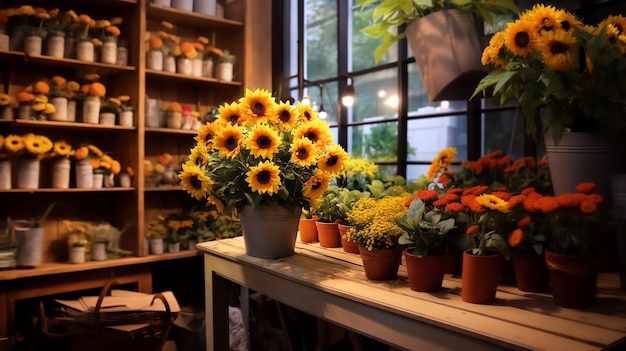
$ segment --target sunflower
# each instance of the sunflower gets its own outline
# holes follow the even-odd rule
[[[27,152],[36,156],[42,156],[53,148],[53,144],[51,140],[45,136],[39,135],[35,135],[31,133],[23,137],[24,142],[24,146]]]
[[[475,201],[482,206],[502,213],[509,213],[508,203],[500,198],[494,195],[490,194],[481,194],[475,198]]]
[[[481,63],[484,65],[494,65],[504,67],[506,66],[506,61],[500,57],[500,52],[504,45],[504,33],[505,32],[501,31],[494,34],[490,40],[489,45],[485,49],[482,54]]]
[[[54,142],[53,147],[54,153],[59,156],[64,157],[69,157],[74,155],[74,152],[70,144],[63,140],[58,141]]]
[[[618,31],[619,35],[621,35],[626,34],[626,19],[624,16],[620,15],[610,15],[604,20],[598,24],[598,28],[601,28],[608,24],[610,24],[614,26]]]
[[[215,125],[212,123],[205,123],[198,131],[198,135],[194,136],[194,140],[198,142],[198,144],[202,144],[206,146],[207,150],[213,150],[213,139],[215,136]]]
[[[348,154],[343,149],[340,145],[336,144],[331,146],[329,151],[321,156],[319,159],[318,164],[319,169],[323,170],[323,171],[335,174],[338,173],[348,158]]]
[[[520,16],[520,20],[527,22],[529,22],[531,26],[535,28],[539,28],[539,32],[543,32],[550,31],[554,30],[559,24],[558,18],[559,18],[558,10],[552,6],[546,6],[542,4],[535,4],[532,9],[525,12]]]
[[[272,194],[278,193],[279,187],[281,183],[280,180],[280,168],[271,161],[264,161],[255,166],[250,167],[250,171],[246,173],[247,177],[246,180],[252,191],[262,194],[266,193],[271,195]]]
[[[17,135],[9,135],[5,138],[4,143],[4,149],[10,152],[15,153],[22,151],[25,147],[23,138],[21,136]]]
[[[312,108],[309,104],[303,104],[299,101],[297,104],[297,109],[302,122],[307,122],[315,119],[316,115]]]
[[[310,121],[303,124],[297,128],[294,134],[294,138],[300,138],[305,137],[312,141],[315,146],[320,149],[324,148],[332,143],[333,137],[325,122],[318,119],[314,119]]]
[[[562,30],[543,33],[539,43],[545,65],[557,71],[565,71],[576,67],[578,63],[577,39],[569,33]]]
[[[214,205],[218,213],[223,213],[224,211],[224,203],[218,198],[212,195],[209,195],[207,205]]]
[[[331,177],[328,173],[318,170],[303,186],[303,194],[309,198],[312,205],[316,204],[327,189],[331,181]]]
[[[254,91],[247,89],[244,97],[240,98],[239,101],[241,110],[248,123],[277,123],[277,117],[274,113],[276,103],[268,90],[258,89]]]
[[[246,146],[255,157],[270,158],[276,153],[278,152],[281,141],[277,131],[266,124],[257,124],[257,126],[252,129],[246,141]]]
[[[182,188],[188,192],[193,197],[197,200],[199,200],[209,195],[212,188],[212,182],[210,178],[204,174],[204,172],[198,167],[194,165],[186,163],[182,165],[182,172],[178,176],[181,181]]]
[[[2,93],[1,95],[0,93],[0,106],[8,106],[10,105],[12,101],[12,97],[10,95]]]
[[[233,158],[239,154],[240,148],[243,142],[244,138],[244,134],[243,127],[236,125],[228,124],[218,129],[215,134],[213,148],[219,150],[219,155],[222,157]]]
[[[194,165],[203,166],[207,164],[209,160],[209,157],[207,147],[204,143],[197,143],[195,147],[191,149],[190,155],[188,157],[188,162]]]
[[[231,124],[244,125],[245,121],[245,117],[243,115],[241,111],[240,106],[237,102],[233,102],[230,104],[225,104],[219,107],[218,112],[218,120],[227,122]]]
[[[509,23],[504,35],[504,45],[514,54],[518,56],[525,57],[535,50],[537,42],[537,33],[534,31],[532,25],[528,22],[518,20],[512,23]]]
[[[280,102],[275,108],[274,112],[277,118],[279,124],[279,128],[281,131],[290,130],[294,128],[297,124],[299,115],[298,110],[288,102]]]
[[[291,162],[303,167],[308,167],[316,163],[316,157],[315,148],[312,142],[307,138],[299,138],[295,139],[291,146],[292,155]]]
[[[445,170],[451,167],[452,162],[456,156],[457,152],[456,148],[450,147],[440,151],[436,157],[432,160],[431,165],[427,171],[427,175],[430,181],[431,180],[435,179],[441,170]]]

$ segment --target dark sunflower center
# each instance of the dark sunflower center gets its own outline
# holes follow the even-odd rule
[[[208,141],[213,139],[214,135],[213,137],[213,134],[207,134],[206,136],[206,140]]]
[[[319,182],[317,182],[313,184],[311,188],[313,190],[315,190],[321,187],[321,183]]]
[[[251,109],[254,114],[258,116],[261,116],[265,114],[265,106],[263,103],[256,101],[258,102],[254,102],[251,106]]]
[[[331,166],[333,166],[337,164],[338,160],[338,156],[334,155],[331,155],[326,162],[326,165]]]
[[[528,46],[530,41],[530,38],[527,32],[520,32],[515,35],[515,45],[519,47],[524,48]]]
[[[198,179],[199,178],[195,175],[194,175],[190,177],[190,185],[195,189],[202,189],[202,181]]]
[[[271,178],[271,173],[265,169],[257,174],[257,181],[261,184],[267,184],[270,182]]]
[[[40,147],[40,144],[36,142],[35,142],[31,145],[34,145],[32,146],[36,148]]]
[[[622,26],[621,26],[617,24],[613,24],[616,28],[618,31],[618,32],[620,35],[623,34],[623,30]]]
[[[563,30],[565,31],[569,31],[571,28],[571,24],[567,21],[563,21],[560,23]]]
[[[228,121],[233,125],[238,123],[239,117],[238,115],[234,114],[230,116],[229,115]]]
[[[264,149],[268,148],[272,145],[271,140],[268,136],[262,135],[264,136],[260,136],[257,140],[257,143],[259,147],[259,148]]]
[[[312,117],[310,113],[307,111],[304,113],[305,118],[310,121]]]
[[[562,42],[556,41],[554,41],[550,43],[550,52],[554,55],[562,54],[567,52],[569,49],[568,45]]]
[[[280,121],[283,122],[287,122],[291,119],[291,115],[288,111],[284,110],[280,112],[279,117]]]
[[[541,31],[552,31],[553,27],[553,24],[550,18],[544,18],[542,21]]]
[[[307,159],[309,154],[307,149],[305,148],[299,148],[297,151],[297,157],[302,160]]]
[[[229,151],[233,151],[237,146],[237,139],[234,137],[229,137],[225,142],[225,146]]]
[[[318,138],[318,136],[315,132],[311,131],[308,131],[304,136],[310,140],[314,143],[317,142]]]

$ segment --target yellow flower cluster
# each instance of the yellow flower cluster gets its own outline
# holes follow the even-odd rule
[[[205,198],[220,211],[225,208],[230,211],[246,205],[289,206],[300,206],[306,208],[324,193],[332,178],[341,168],[348,157],[347,153],[338,145],[333,145],[333,137],[326,123],[318,119],[310,106],[300,104],[296,107],[287,102],[276,102],[267,90],[246,90],[245,96],[238,101],[220,106],[218,118],[200,129],[195,139],[198,143],[192,150],[179,176],[183,188],[193,197],[199,200]]]
[[[411,196],[407,193],[400,196],[387,196],[379,199],[371,198],[365,198],[359,199],[348,213],[348,221],[354,225],[346,234],[346,240],[355,242],[369,250],[392,248],[396,246],[398,237],[404,232],[396,223],[397,219],[407,214],[407,208],[404,204]]]
[[[42,159],[53,147],[52,141],[48,138],[42,135],[38,135],[31,133],[29,133],[22,136],[16,135],[8,135],[7,137],[0,139],[3,140],[3,149],[10,155],[23,156],[30,156]]]

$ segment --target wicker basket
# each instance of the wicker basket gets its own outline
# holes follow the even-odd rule
[[[43,303],[40,303],[40,324],[43,336],[48,346],[54,345],[54,349],[61,349],[71,351],[76,350],[103,351],[108,350],[123,351],[127,350],[131,351],[146,350],[160,351],[168,336],[169,331],[175,318],[175,313],[172,313],[166,299],[160,294],[156,294],[153,300],[160,299],[164,304],[167,311],[149,311],[111,312],[101,313],[100,309],[104,298],[109,292],[111,287],[118,284],[114,281],[110,281],[103,288],[98,300],[94,312],[82,312],[60,307],[61,315],[56,317],[46,317]],[[146,324],[140,328],[129,331],[115,329],[115,326],[128,325],[131,324]]]

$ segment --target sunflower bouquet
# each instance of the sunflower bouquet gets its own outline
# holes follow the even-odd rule
[[[53,147],[53,142],[48,137],[31,133],[29,133],[22,136],[16,135],[8,135],[4,140],[4,149],[9,155],[29,157],[41,159],[47,156],[49,152]]]
[[[537,135],[536,110],[544,105],[543,132],[549,132],[557,142],[564,131],[613,133],[618,135],[626,129],[626,121],[623,117],[626,110],[626,81],[617,78],[626,75],[626,34],[626,18],[620,15],[607,17],[596,26],[586,25],[569,12],[537,3],[533,8],[522,13],[516,21],[509,23],[506,29],[495,34],[483,52],[482,64],[496,66],[477,86],[473,96],[491,89],[494,96],[499,96],[501,104],[512,98],[518,102],[525,117],[526,133],[533,136]]]
[[[333,143],[333,137],[326,123],[316,118],[315,112],[307,105],[291,106],[290,102],[277,102],[268,91],[258,89],[254,91],[247,89],[245,95],[237,101],[220,106],[217,120],[203,125],[195,139],[197,143],[192,150],[179,175],[182,186],[193,198],[200,200],[205,199],[220,212],[229,213],[246,205],[291,208],[301,207],[307,209],[314,205],[327,188],[333,177],[341,168],[348,156],[342,147]]]

